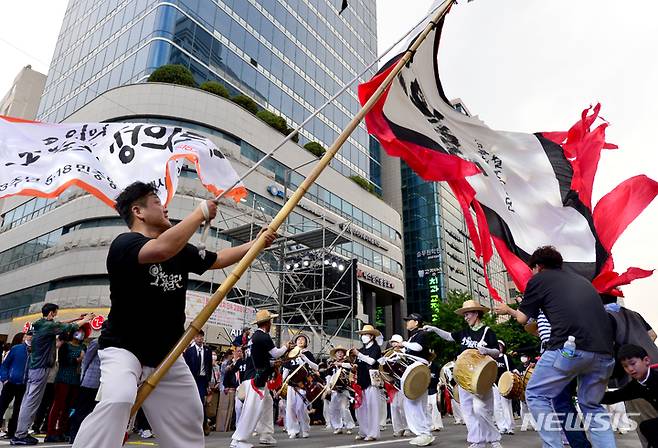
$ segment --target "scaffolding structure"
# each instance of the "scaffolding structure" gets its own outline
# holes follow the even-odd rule
[[[243,276],[245,280],[244,288],[234,287],[227,299],[255,309],[267,309],[280,316],[274,321],[278,343],[282,344],[301,331],[306,334],[315,352],[325,354],[330,350],[336,337],[353,339],[356,330],[355,311],[358,305],[358,289],[356,277],[357,260],[350,249],[341,246],[351,242],[349,238],[352,222],[344,218],[342,223],[333,223],[324,216],[310,217],[292,213],[279,230],[279,236],[272,246],[262,253]],[[271,220],[277,209],[272,206],[273,202],[252,194],[239,205],[223,200],[214,223],[212,235],[239,244],[252,240]],[[264,296],[251,290],[257,275],[261,282],[265,279],[269,294]],[[227,213],[227,209],[235,209],[235,213]],[[245,315],[244,326],[249,326]],[[211,291],[216,287],[211,282]]]

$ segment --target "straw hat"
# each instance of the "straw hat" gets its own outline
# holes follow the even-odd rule
[[[348,349],[347,349],[341,345],[339,345],[330,350],[330,355],[332,358],[336,358],[335,357],[336,352],[341,351],[343,351],[346,355],[348,351]]]
[[[376,337],[381,335],[380,331],[375,328],[371,325],[367,324],[357,333],[361,335],[366,334],[374,335],[372,336]]]
[[[279,316],[276,314],[271,313],[267,310],[259,310],[256,314],[255,320],[251,323],[254,324],[258,324],[269,321]]]
[[[457,309],[455,312],[456,314],[463,315],[467,312],[472,311],[479,311],[486,312],[490,310],[483,306],[474,300],[466,300],[463,304],[461,308]]]

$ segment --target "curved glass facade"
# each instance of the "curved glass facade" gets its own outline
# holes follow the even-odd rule
[[[375,58],[376,50],[375,0],[351,0],[347,10],[339,17],[340,2],[331,0],[176,0],[166,2],[151,0],[70,1],[55,51],[39,113],[39,120],[58,122],[106,90],[126,84],[144,81],[155,68],[165,64],[182,64],[190,68],[198,84],[208,80],[224,82],[232,93],[246,93],[262,106],[285,117],[291,127],[299,124]],[[314,118],[301,133],[300,144],[315,140],[327,148],[359,109],[355,86],[343,94]],[[371,148],[365,127],[362,123],[348,140],[332,163],[333,167],[345,175],[357,175],[367,178],[380,188],[379,148]],[[359,81],[372,77],[372,70]]]

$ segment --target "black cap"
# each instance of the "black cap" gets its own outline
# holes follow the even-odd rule
[[[406,317],[402,320],[408,321],[409,320],[414,320],[420,322],[418,323],[422,323],[424,321],[422,316],[420,314],[416,313],[411,313]]]

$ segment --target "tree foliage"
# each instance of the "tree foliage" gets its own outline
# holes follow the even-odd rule
[[[178,64],[172,64],[168,65],[164,65],[154,70],[147,80],[150,82],[159,82],[166,83],[189,86],[190,87],[195,87],[196,85],[192,72],[185,66]]]
[[[209,80],[200,85],[201,89],[225,98],[229,98],[230,96],[228,89],[222,84],[216,81]]]
[[[231,101],[241,106],[253,114],[257,114],[259,110],[257,103],[249,96],[240,94],[232,97]]]
[[[312,142],[305,143],[304,148],[313,154],[317,157],[321,157],[325,154],[326,150],[320,143],[313,141]]]

